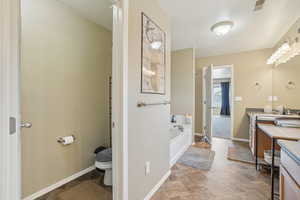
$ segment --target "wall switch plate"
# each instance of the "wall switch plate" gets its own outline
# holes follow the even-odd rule
[[[240,96],[236,96],[235,99],[236,102],[238,102],[242,101],[242,97]]]
[[[149,175],[150,173],[150,163],[148,160],[145,165],[145,175]]]

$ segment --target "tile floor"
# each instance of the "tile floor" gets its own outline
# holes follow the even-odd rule
[[[39,198],[36,199],[38,200],[112,200],[112,188],[103,185],[103,173],[95,170],[75,180],[70,182],[51,192]]]
[[[216,153],[212,168],[208,171],[200,170],[178,164],[173,167],[171,176],[168,179],[154,196],[151,200],[268,200],[270,196],[270,178],[269,174],[257,172],[253,165],[237,162],[227,160],[227,152],[229,140],[214,138],[211,147]],[[204,144],[198,142],[194,145],[202,149]]]

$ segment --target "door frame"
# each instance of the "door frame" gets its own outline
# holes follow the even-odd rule
[[[203,67],[202,70],[202,113],[203,125],[203,129],[202,131],[204,136],[207,136],[206,131],[207,133],[206,127],[207,129],[207,125],[206,122],[207,120],[206,109],[207,111],[206,107],[207,105],[206,98],[204,98],[204,96],[206,97],[206,72],[207,68],[211,67],[213,71],[213,66],[212,64],[209,66]],[[210,137],[207,139],[211,140],[207,142],[211,143],[212,135],[212,116],[211,118],[211,124],[209,132],[210,132]],[[212,93],[213,91],[212,89],[211,91],[211,105],[213,101],[213,97]],[[213,86],[213,79],[211,79],[211,90],[212,88]],[[211,112],[211,116],[212,115],[212,111],[210,108]],[[210,78],[213,78],[213,75],[211,74],[212,77]]]
[[[21,168],[20,111],[20,51],[21,15],[20,0],[1,0],[0,5],[0,45],[1,49],[0,54],[0,107],[1,111],[0,116],[0,177],[0,199],[21,200]],[[113,127],[112,132],[113,144],[113,161],[115,164],[113,167],[113,184],[114,182],[113,196],[114,200],[128,200],[128,124],[127,120],[128,112],[127,108],[128,102],[127,98],[128,94],[128,21],[128,0],[113,0],[113,7],[114,30],[113,37],[113,114],[112,119]],[[14,134],[9,134],[12,128],[16,130]],[[17,122],[10,125],[14,120],[10,120],[11,116]]]
[[[212,65],[212,69],[225,68],[230,68],[231,70],[231,84],[230,82],[231,90],[231,95],[230,102],[231,106],[230,110],[231,118],[230,137],[229,139],[233,140],[234,138],[234,113],[235,109],[234,100],[235,89],[234,72],[234,66],[233,64],[231,65]],[[203,124],[205,123],[203,119]],[[203,111],[204,112],[205,112],[204,108]],[[205,87],[204,85],[203,88]],[[212,87],[213,89],[213,86]],[[213,128],[212,129],[213,131]]]

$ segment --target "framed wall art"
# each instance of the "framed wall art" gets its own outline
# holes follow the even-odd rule
[[[146,15],[142,13],[142,59],[141,89],[141,93],[158,94],[165,94],[166,86],[165,74],[166,62],[166,35],[164,31],[153,21]]]

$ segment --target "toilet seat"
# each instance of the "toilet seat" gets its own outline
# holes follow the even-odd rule
[[[103,162],[95,161],[95,165],[97,168],[105,170],[106,169],[111,169],[112,167],[112,161],[107,162]]]

